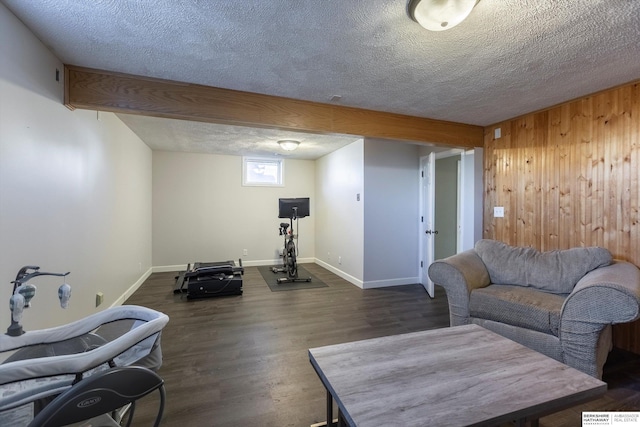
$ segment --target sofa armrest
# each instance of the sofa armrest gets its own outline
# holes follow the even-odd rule
[[[472,290],[478,288],[485,287],[490,284],[489,274],[484,264],[473,248],[447,258],[433,262],[429,267],[428,272],[430,279],[436,284],[443,287],[446,292],[449,305],[451,326],[463,325],[469,323],[469,296]]]
[[[601,377],[606,354],[611,348],[611,337],[605,344],[601,335],[609,325],[634,321],[640,317],[640,270],[634,265],[628,262],[616,260],[613,264],[591,271],[580,280],[565,301],[562,308],[559,334],[563,349],[563,357],[566,363],[597,377]]]
[[[640,318],[640,270],[634,265],[628,262],[616,260],[610,265],[593,270],[584,276],[576,285],[574,289],[565,301],[562,310],[562,322],[581,321],[586,321],[605,325],[630,322]]]

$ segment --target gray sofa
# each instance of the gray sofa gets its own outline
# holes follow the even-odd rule
[[[600,247],[578,248],[556,251],[540,252],[532,248],[514,247],[492,240],[479,240],[473,249],[431,263],[428,273],[432,281],[445,289],[449,305],[451,326],[475,323],[595,377],[602,378],[602,369],[612,345],[612,325],[637,320],[640,315],[640,270],[631,263],[613,259],[609,251]]]

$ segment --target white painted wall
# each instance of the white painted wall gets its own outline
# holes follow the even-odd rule
[[[363,287],[364,213],[364,141],[360,139],[355,142],[321,158],[316,161],[316,214],[315,225],[316,235],[315,246],[316,262],[359,287]],[[360,193],[360,202],[356,199]]]
[[[32,282],[39,288],[31,309],[25,310],[23,324],[29,330],[67,323],[110,306],[143,280],[151,267],[151,150],[113,114],[101,113],[98,121],[96,111],[69,111],[63,104],[63,65],[18,19],[0,4],[0,151],[0,332],[6,329],[10,318],[8,303],[15,274],[23,265],[39,265],[43,271],[71,272],[67,279],[73,288],[69,309],[64,310],[58,305],[57,288],[63,281],[59,278],[37,278]],[[95,308],[95,293],[104,292],[105,300],[102,306]],[[60,70],[60,82],[55,81],[55,68]]]
[[[365,190],[364,211],[364,288],[368,288],[406,284],[419,283],[419,233],[418,226],[419,204],[419,146],[393,141],[366,139],[364,145],[364,186]]]
[[[153,263],[155,271],[174,270],[189,263],[234,260],[242,258],[245,265],[267,265],[282,261],[277,257],[284,245],[283,237],[278,234],[279,222],[289,222],[278,218],[278,199],[284,197],[310,197],[310,216],[299,220],[298,234],[299,262],[313,262],[315,255],[315,161],[285,159],[284,187],[242,187],[242,157],[236,156],[153,151]],[[247,256],[243,255],[243,249],[247,249]]]

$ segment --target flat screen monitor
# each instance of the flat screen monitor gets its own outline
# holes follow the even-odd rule
[[[306,217],[310,215],[309,206],[309,198],[279,198],[279,218],[301,218]],[[297,214],[295,208],[293,207],[297,208]]]

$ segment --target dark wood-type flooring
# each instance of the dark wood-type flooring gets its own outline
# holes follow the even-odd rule
[[[158,373],[165,379],[167,401],[162,426],[197,426],[238,427],[243,426],[288,426],[305,427],[325,420],[326,392],[309,362],[307,350],[314,347],[449,326],[445,291],[436,287],[436,298],[430,299],[421,285],[412,285],[362,290],[316,264],[304,264],[310,272],[329,286],[324,288],[271,292],[255,266],[245,268],[243,296],[230,296],[188,301],[173,293],[174,273],[153,273],[126,302],[152,308],[166,313],[171,318],[162,335],[163,366]],[[614,349],[605,368],[605,380],[609,387],[606,397],[541,419],[540,427],[573,427],[581,425],[581,410],[640,411],[640,357]],[[151,426],[158,400],[155,393],[139,401],[134,426]]]

